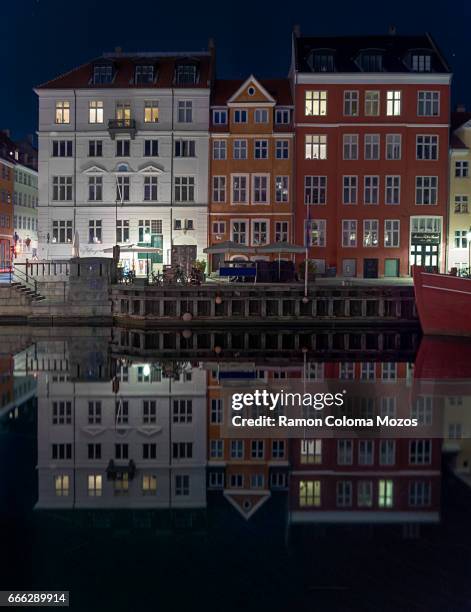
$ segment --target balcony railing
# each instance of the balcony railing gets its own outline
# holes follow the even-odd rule
[[[110,134],[111,138],[114,139],[116,134],[127,133],[134,139],[136,131],[136,123],[135,119],[127,118],[123,118],[119,119],[110,119],[108,123],[108,127]]]

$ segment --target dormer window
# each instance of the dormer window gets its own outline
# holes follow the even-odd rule
[[[382,53],[376,52],[363,52],[359,57],[358,63],[362,71],[367,72],[383,72],[383,57]]]
[[[334,56],[332,52],[326,51],[318,51],[313,54],[312,61],[312,69],[316,72],[332,72],[335,70],[334,63]]]
[[[113,69],[112,65],[94,65],[93,82],[95,84],[108,84],[112,82],[113,76]]]
[[[135,80],[136,84],[150,84],[154,82],[154,65],[137,65],[135,69]]]
[[[415,72],[431,72],[431,55],[428,53],[417,52],[419,53],[412,53],[411,58],[411,69]]]
[[[192,85],[196,84],[197,80],[197,69],[196,65],[192,64],[181,64],[177,65],[175,73],[175,83],[178,85]]]

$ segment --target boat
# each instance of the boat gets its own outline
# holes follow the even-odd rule
[[[414,285],[416,306],[422,330],[425,335],[471,336],[471,278],[464,277],[427,271],[422,267],[413,265],[412,270]]]

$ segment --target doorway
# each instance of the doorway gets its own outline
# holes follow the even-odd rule
[[[378,278],[378,259],[374,258],[365,258],[364,261],[363,278]]]
[[[187,276],[191,272],[191,268],[196,260],[197,252],[197,245],[173,245],[171,253],[171,262],[172,266],[176,265],[180,265]]]
[[[344,259],[342,262],[342,275],[345,277],[355,277],[356,275],[356,260],[354,259]]]

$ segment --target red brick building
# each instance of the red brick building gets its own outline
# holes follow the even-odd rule
[[[408,276],[413,262],[444,269],[448,182],[448,149],[450,70],[430,36],[400,36],[392,33],[386,36],[344,37],[293,37],[292,79],[295,105],[296,243],[310,242],[309,257],[315,262],[318,273],[335,266],[338,276]]]

